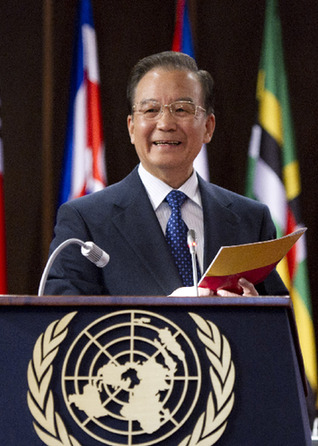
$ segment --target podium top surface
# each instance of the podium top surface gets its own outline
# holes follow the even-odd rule
[[[175,306],[179,305],[186,306],[240,306],[276,306],[292,308],[292,303],[289,296],[282,296],[232,297],[178,297],[156,296],[64,296],[49,296],[21,295],[0,295],[0,306],[30,306],[34,305],[39,306],[92,306],[115,305],[159,306],[163,305],[170,306]]]

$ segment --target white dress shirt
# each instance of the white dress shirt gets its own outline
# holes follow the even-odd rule
[[[201,273],[203,266],[204,229],[203,218],[203,211],[201,197],[198,184],[198,180],[195,170],[190,178],[178,189],[184,193],[189,199],[184,202],[181,209],[182,217],[189,229],[195,230],[197,245],[197,255]],[[168,194],[173,188],[151,174],[140,164],[139,165],[138,172],[142,182],[145,187],[151,203],[158,219],[164,235],[166,231],[166,226],[171,213],[171,209],[165,199]]]

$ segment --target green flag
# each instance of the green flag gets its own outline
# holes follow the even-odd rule
[[[267,0],[263,45],[258,76],[256,99],[258,103],[258,112],[257,121],[252,130],[249,151],[246,195],[268,205],[277,229],[278,236],[283,236],[302,226],[299,198],[301,191],[299,169],[296,152],[289,99],[287,78],[284,63],[281,27],[276,0]],[[306,243],[304,235],[278,266],[278,271],[289,291],[293,302],[301,347],[304,359],[306,374],[313,391],[317,392],[317,363],[314,331],[306,257]]]

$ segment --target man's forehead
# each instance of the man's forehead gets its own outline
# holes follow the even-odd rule
[[[192,72],[188,70],[172,69],[167,69],[163,67],[158,67],[147,72],[140,80],[136,87],[135,100],[138,95],[138,100],[151,99],[157,99],[152,93],[165,91],[165,86],[169,87],[170,85],[175,90],[177,95],[173,100],[193,100],[193,96],[198,94],[201,95],[202,90],[200,82],[195,72]]]
[[[138,85],[146,78],[150,77],[154,79],[167,79],[173,77],[177,77],[191,80],[198,81],[198,78],[196,73],[187,69],[174,68],[170,67],[163,67],[159,66],[153,68],[145,73],[141,78],[138,83]]]

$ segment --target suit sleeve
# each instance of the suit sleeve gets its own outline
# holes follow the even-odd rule
[[[45,289],[45,294],[54,295],[95,295],[108,294],[107,290],[103,289],[102,283],[101,270],[95,265],[88,260],[81,254],[79,245],[72,244],[65,247],[56,258],[50,271]],[[77,238],[85,242],[93,239],[83,219],[75,207],[68,202],[60,207],[57,217],[57,222],[55,228],[55,235],[50,247],[50,254],[63,242],[70,238]]]

